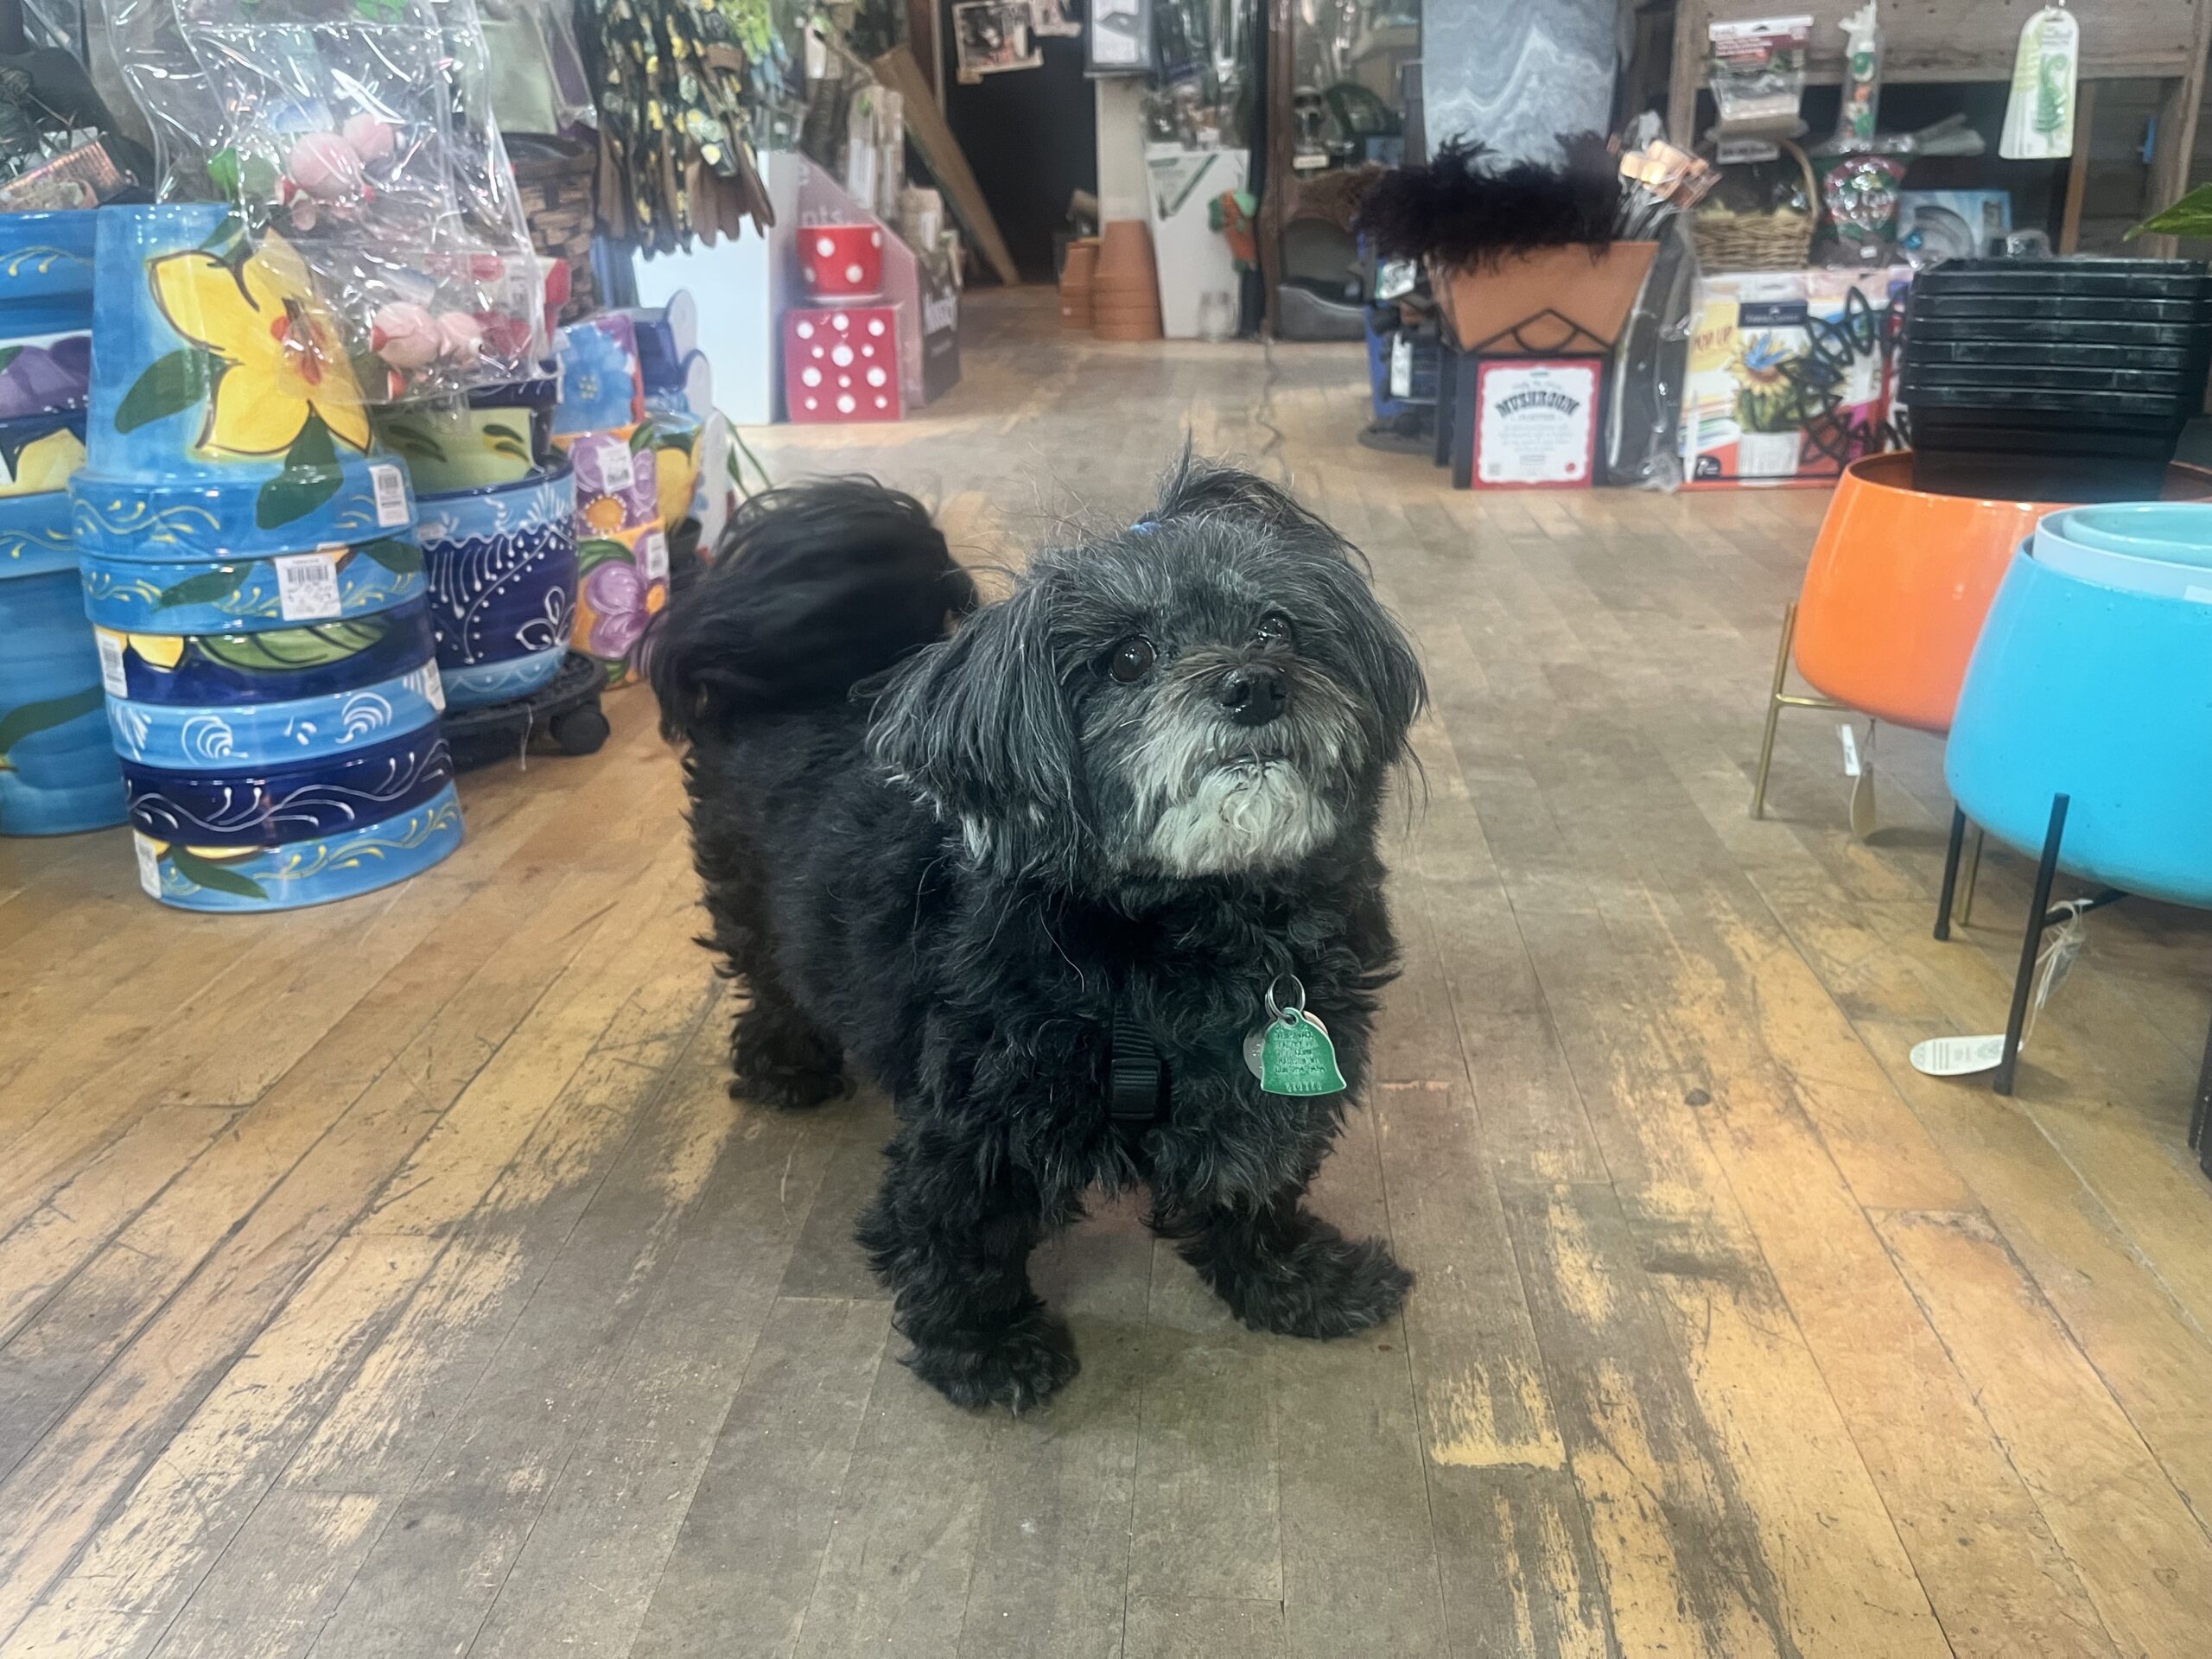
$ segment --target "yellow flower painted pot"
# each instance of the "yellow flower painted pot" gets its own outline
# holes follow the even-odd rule
[[[83,469],[73,485],[73,524],[79,544],[112,558],[192,559],[290,551],[326,543],[360,542],[413,522],[412,498],[404,468],[373,445],[362,391],[344,347],[342,332],[297,251],[274,232],[253,238],[220,203],[108,208],[100,213],[96,250],[95,351]]]

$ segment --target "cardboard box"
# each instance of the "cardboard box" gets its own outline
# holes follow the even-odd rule
[[[1848,461],[1880,446],[1878,435],[1889,413],[1896,361],[1889,314],[1911,283],[1911,268],[1902,265],[1865,271],[1825,270],[1714,275],[1700,277],[1694,296],[1683,402],[1681,438],[1686,488],[1832,484]]]
[[[959,348],[960,289],[952,254],[941,250],[934,253],[916,253],[919,319],[920,371],[921,404],[932,404],[958,384],[961,377]]]

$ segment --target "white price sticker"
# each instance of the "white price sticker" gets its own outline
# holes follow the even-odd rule
[[[1845,776],[1856,779],[1861,775],[1862,766],[1855,732],[1850,723],[1842,723],[1837,728],[1843,753],[1843,763]]]
[[[631,490],[635,481],[635,470],[632,454],[626,440],[609,439],[602,447],[600,467],[602,479],[604,493],[615,494]]]
[[[649,582],[666,581],[670,574],[670,554],[667,541],[662,531],[654,529],[645,533],[639,543],[639,563]]]
[[[134,828],[132,836],[140,886],[148,896],[159,899],[162,887],[158,851],[154,842]]]
[[[334,556],[327,551],[277,556],[274,561],[278,576],[280,613],[286,621],[305,621],[333,619],[342,615],[342,604]]]
[[[398,466],[382,462],[370,467],[379,527],[392,528],[408,524],[409,516],[404,475]]]
[[[446,709],[446,699],[440,671],[436,663],[432,661],[425,664],[423,671],[426,677],[425,686],[427,697],[435,709],[442,713]]]
[[[95,628],[95,636],[100,665],[103,687],[109,695],[118,697],[127,697],[129,688],[124,663],[124,642],[121,636],[104,628]]]
[[[1414,359],[1412,335],[1402,331],[1393,336],[1390,350],[1389,373],[1389,392],[1393,398],[1404,399],[1411,397]]]

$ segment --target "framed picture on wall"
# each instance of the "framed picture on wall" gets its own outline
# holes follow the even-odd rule
[[[1031,0],[1034,16],[1034,30],[1041,37],[1080,37],[1084,33],[1080,0]]]
[[[951,8],[958,80],[972,85],[988,74],[1040,67],[1043,60],[1035,29],[1032,0],[965,0]]]
[[[1149,72],[1152,57],[1151,0],[1090,0],[1090,19],[1087,35],[1086,71],[1093,76],[1135,75]]]

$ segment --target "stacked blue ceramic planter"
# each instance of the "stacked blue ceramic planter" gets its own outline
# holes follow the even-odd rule
[[[89,212],[0,216],[0,835],[32,836],[68,833],[118,825],[125,817],[123,783],[103,716],[99,659],[80,602],[66,483],[82,459],[92,308],[94,214]]]
[[[404,467],[376,448],[338,329],[297,256],[274,235],[251,243],[219,204],[107,208],[99,214],[93,368],[83,469],[72,482],[72,521],[116,753],[121,757],[142,885],[163,903],[197,911],[269,911],[327,901],[382,887],[433,865],[460,844],[462,822],[438,717],[443,705],[423,564]]]
[[[559,382],[550,377],[474,393],[466,406],[404,408],[381,423],[382,429],[407,460],[419,493],[419,532],[428,571],[438,660],[450,707],[460,712],[529,697],[558,677],[574,629],[579,582],[573,468],[547,435]]]

